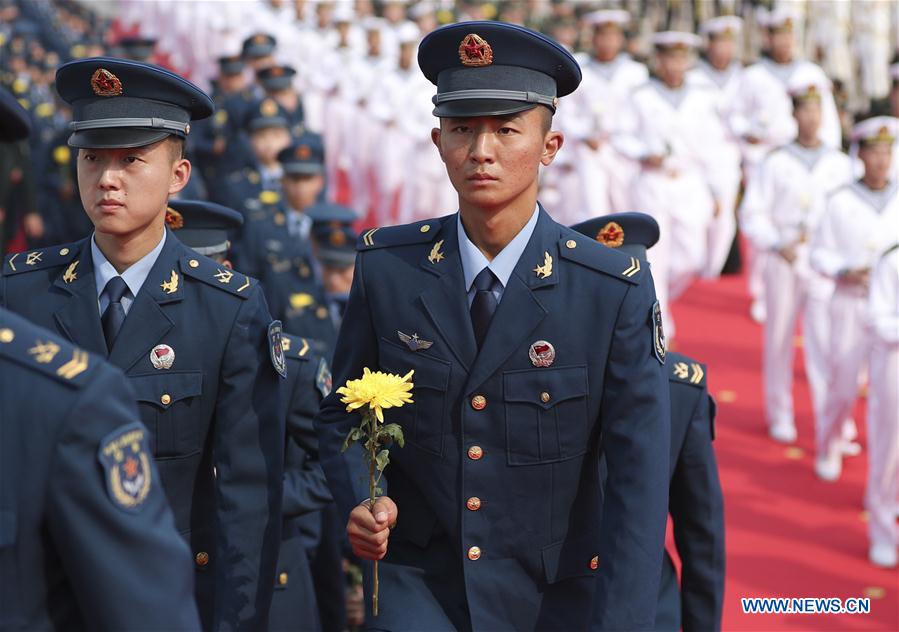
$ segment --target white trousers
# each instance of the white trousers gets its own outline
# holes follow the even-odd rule
[[[896,546],[899,542],[895,513],[897,493],[899,493],[899,345],[888,345],[876,339],[872,344],[870,359],[870,373],[867,417],[869,461],[865,505],[869,515],[868,529],[871,543]]]
[[[808,272],[803,273],[776,254],[769,254],[765,260],[764,288],[768,314],[765,322],[763,360],[766,415],[769,425],[795,423],[792,391],[795,351],[794,342],[797,320],[802,319],[803,345],[807,375],[816,419],[822,413],[827,385],[828,344],[830,335],[828,300],[811,291]]]
[[[830,337],[824,406],[816,420],[816,445],[819,455],[825,455],[841,437],[843,421],[851,417],[858,393],[860,372],[864,369],[868,359],[870,340],[866,319],[866,292],[861,288],[838,284],[830,302],[829,319],[833,333]]]

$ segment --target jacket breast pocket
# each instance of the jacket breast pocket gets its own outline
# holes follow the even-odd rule
[[[142,421],[152,432],[154,457],[160,458],[186,456],[199,452],[202,448],[205,423],[200,417],[200,396],[202,392],[202,371],[167,371],[159,373],[129,376],[129,380],[136,393]]]
[[[401,376],[414,369],[412,378],[413,386],[413,403],[405,405],[398,409],[387,409],[385,419],[387,423],[399,423],[403,429],[405,441],[433,454],[442,455],[444,448],[444,438],[447,432],[448,412],[446,408],[446,392],[448,387],[451,368],[451,364],[447,361],[417,352],[413,352],[382,337],[379,352],[381,369]]]
[[[527,465],[557,462],[582,455],[588,450],[587,368],[583,366],[529,369],[503,372],[503,383],[506,430],[507,457],[509,465]]]

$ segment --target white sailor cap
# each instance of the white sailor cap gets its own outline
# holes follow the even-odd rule
[[[743,24],[743,20],[736,16],[719,16],[704,21],[700,27],[700,34],[707,37],[733,37],[742,31]]]
[[[766,12],[760,12],[758,15],[758,21],[761,26],[771,30],[792,30],[794,25],[798,23],[801,19],[800,15],[792,8],[788,6],[782,5],[774,9]]]
[[[822,94],[828,93],[832,91],[832,84],[817,66],[807,65],[809,66],[800,66],[789,79],[786,87],[788,95],[795,100],[820,100]]]
[[[858,122],[853,128],[851,133],[851,137],[852,142],[862,145],[869,145],[883,143],[892,144],[896,139],[899,134],[899,119],[888,116],[878,116]]]
[[[437,9],[434,2],[431,0],[422,0],[411,7],[408,12],[409,17],[414,20],[418,20],[428,15],[436,13]]]
[[[651,36],[650,41],[653,46],[658,48],[675,49],[686,49],[697,48],[702,44],[702,40],[699,36],[689,32],[673,31],[664,31],[656,33]]]
[[[333,23],[350,23],[354,21],[356,16],[354,7],[353,7],[352,3],[346,2],[339,2],[334,7],[332,18]]]
[[[396,29],[396,35],[399,44],[417,44],[421,38],[421,30],[414,22],[408,21],[403,21]]]
[[[586,24],[595,27],[608,24],[613,25],[617,25],[623,28],[630,22],[631,17],[628,11],[624,10],[598,10],[585,14],[584,19]]]
[[[381,31],[387,26],[387,21],[383,18],[369,16],[362,20],[362,28],[366,31]]]

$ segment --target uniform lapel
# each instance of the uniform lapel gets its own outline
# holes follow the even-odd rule
[[[179,266],[179,258],[184,246],[169,231],[164,246],[134,301],[110,352],[108,360],[125,371],[150,351],[173,326],[173,322],[162,307],[167,304],[180,301],[183,296],[184,279]],[[166,283],[166,290],[161,286]]]
[[[439,278],[425,284],[425,289],[419,296],[419,302],[447,344],[468,372],[478,352],[469,313],[461,261],[459,253],[456,215],[452,215],[443,222],[442,230],[433,243],[432,248],[421,260],[420,267]]]
[[[105,356],[107,352],[105,340],[101,327],[98,303],[98,292],[94,275],[90,244],[91,238],[87,238],[80,243],[80,251],[54,282],[54,286],[60,289],[69,295],[65,305],[53,314],[58,326],[66,338],[82,348]]]
[[[548,297],[540,298],[535,290],[552,287],[558,282],[560,264],[557,243],[560,237],[559,228],[541,207],[537,225],[505,288],[502,299],[493,317],[482,346],[472,367],[466,387],[466,391],[476,388],[492,375],[516,349],[526,356],[530,342],[527,338],[545,317],[548,311],[545,306]],[[546,271],[547,253],[552,257],[552,266],[550,274],[544,278],[535,272],[536,266],[543,266]]]

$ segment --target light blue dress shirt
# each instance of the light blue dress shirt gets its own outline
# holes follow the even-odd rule
[[[457,222],[459,249],[469,307],[471,306],[475,292],[473,285],[474,279],[485,267],[489,267],[502,286],[494,292],[498,305],[501,300],[509,279],[526,247],[534,231],[539,215],[539,207],[535,207],[533,214],[526,224],[512,240],[490,261],[468,238],[461,220],[461,214],[457,212]]]
[[[126,315],[162,250],[166,240],[167,232],[165,230],[163,236],[158,245],[149,253],[126,269],[121,275],[129,290],[122,298],[121,302]],[[99,314],[103,314],[109,302],[108,297],[103,292],[109,280],[118,275],[117,271],[100,250],[92,235],[91,242],[91,252],[98,297]]]

